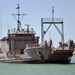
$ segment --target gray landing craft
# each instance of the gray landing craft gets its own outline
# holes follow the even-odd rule
[[[13,63],[70,63],[71,59],[72,55],[73,57],[74,46],[74,42],[71,40],[68,41],[70,42],[64,43],[64,35],[63,20],[58,18],[54,18],[54,9],[52,6],[52,16],[51,20],[50,18],[41,18],[41,44],[39,44],[39,37],[34,35],[36,34],[33,28],[29,29],[31,28],[29,26],[31,25],[26,24],[27,29],[26,27],[26,29],[22,29],[21,26],[21,21],[20,16],[24,17],[23,16],[27,14],[20,14],[19,10],[20,8],[18,3],[18,5],[16,9],[18,10],[18,13],[17,14],[13,14],[11,15],[15,15],[14,16],[17,20],[17,29],[15,28],[12,30],[8,30],[8,36],[1,39],[1,50],[0,57],[4,57],[2,58],[0,58],[1,63],[2,62]],[[48,30],[51,26],[51,25],[55,25],[54,26],[57,30],[61,36],[61,41],[58,47],[56,48],[52,46],[52,41],[51,38],[49,42],[45,41],[44,42],[44,37]],[[45,32],[44,30],[44,24],[47,25],[45,24],[49,24],[49,26]],[[57,24],[61,24],[62,28],[62,30],[60,31],[57,26]],[[19,16],[16,18],[16,15]]]

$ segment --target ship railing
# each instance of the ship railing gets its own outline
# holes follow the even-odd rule
[[[63,22],[63,18],[42,18],[42,22]]]
[[[29,31],[30,32],[24,31],[9,31],[8,34],[37,34],[35,32]]]

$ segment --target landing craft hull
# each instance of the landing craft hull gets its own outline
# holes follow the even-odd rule
[[[42,57],[37,54],[36,48],[28,49],[25,50],[25,56],[24,61],[28,63],[70,63],[71,59],[72,55],[73,57],[73,51],[75,50],[58,50],[54,51],[50,50],[50,47],[46,48],[37,48],[38,52],[41,52],[43,56]]]
[[[31,47],[33,48],[29,48],[25,49],[25,53],[24,53],[23,57],[19,58],[13,58],[15,59],[9,58],[1,60],[0,61],[6,63],[31,63],[29,64],[33,63],[35,64],[38,63],[70,63],[71,59],[72,55],[73,57],[73,51],[75,50],[56,50],[54,51],[49,48],[51,47]]]

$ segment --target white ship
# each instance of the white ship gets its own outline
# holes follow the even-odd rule
[[[72,40],[68,41],[70,42],[65,44],[64,41],[63,23],[63,20],[59,19],[55,19],[53,16],[52,19],[47,19],[41,18],[41,33],[42,43],[40,46],[39,41],[39,37],[34,35],[36,34],[33,28],[30,29],[28,24],[27,26],[26,24],[27,28],[25,29],[21,29],[21,22],[20,17],[21,15],[24,16],[25,14],[20,14],[19,10],[20,8],[18,3],[17,11],[18,9],[18,14],[13,14],[14,16],[16,15],[18,16],[17,25],[17,29],[15,28],[12,30],[8,30],[8,36],[1,39],[1,50],[6,53],[6,58],[4,60],[0,60],[0,61],[4,62],[15,63],[13,62],[18,63],[23,63],[21,62],[26,63],[70,63],[71,59],[71,57],[74,55],[72,54],[74,50],[74,44]],[[52,47],[52,42],[51,38],[49,42],[45,41],[44,43],[44,36],[52,24],[54,25],[60,34],[62,39],[62,41],[58,47],[59,48]],[[62,26],[62,30],[61,32],[55,24],[61,24]],[[44,27],[43,29],[44,24],[49,24],[49,26],[46,31],[44,31]],[[52,9],[52,13],[54,13],[54,9]]]

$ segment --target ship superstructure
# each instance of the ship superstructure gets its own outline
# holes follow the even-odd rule
[[[26,48],[26,45],[31,46],[32,46],[34,42],[37,42],[38,45],[39,37],[34,35],[36,34],[32,27],[30,30],[29,26],[31,25],[25,24],[26,26],[26,28],[24,29],[21,28],[21,23],[20,16],[24,17],[23,16],[27,14],[20,14],[19,10],[20,8],[18,3],[18,5],[16,9],[18,10],[18,13],[16,14],[11,14],[14,15],[17,21],[17,29],[15,28],[12,30],[8,30],[8,34],[7,32],[8,36],[9,37],[5,37],[1,39],[2,43],[2,48],[1,48],[5,53],[5,51],[10,52],[14,50],[15,51],[17,51],[23,53],[24,48]],[[16,18],[17,15],[18,18]]]

